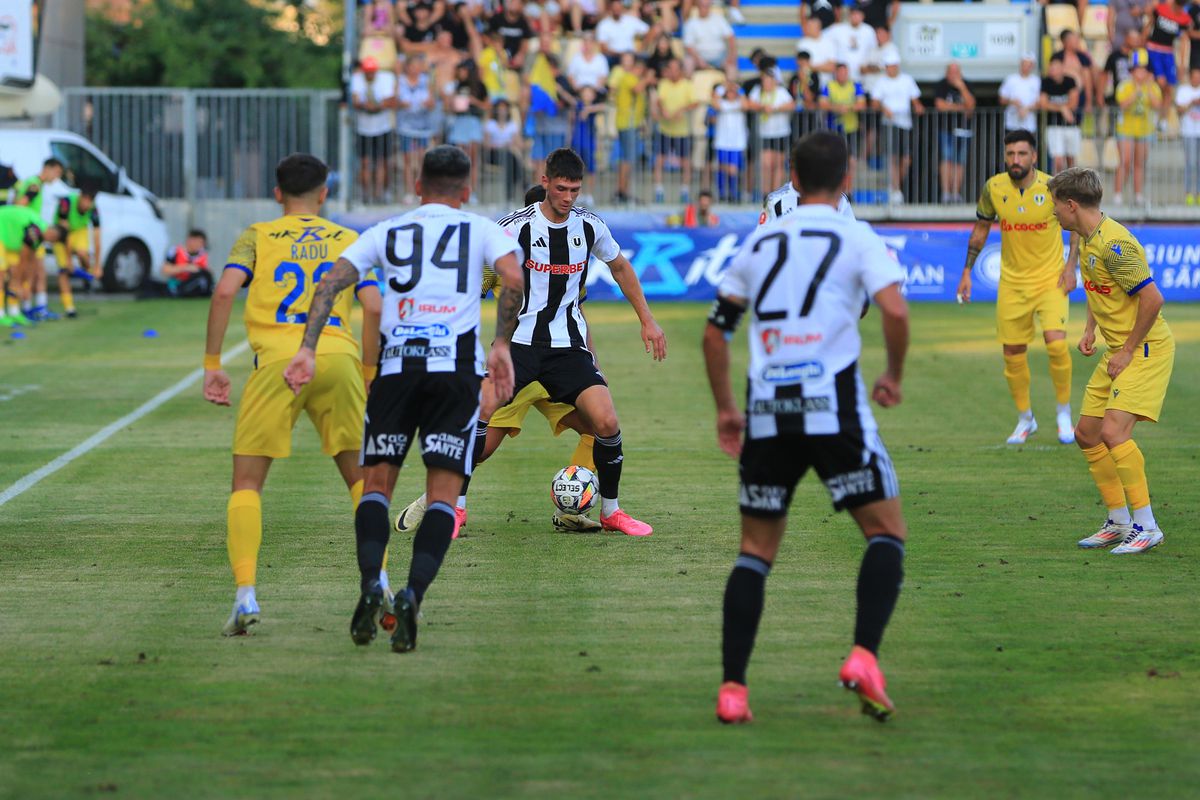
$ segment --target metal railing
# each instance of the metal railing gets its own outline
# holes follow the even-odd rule
[[[385,156],[359,158],[352,117],[333,91],[104,89],[69,89],[53,124],[86,135],[137,180],[163,198],[187,201],[269,199],[275,162],[292,151],[314,152],[335,170],[334,198],[347,207],[412,202],[412,186],[405,182],[404,159],[419,160],[424,148],[445,140],[454,123],[447,115],[428,141],[393,135]],[[749,117],[748,145],[735,172],[736,186],[723,179],[704,110],[691,115],[688,137],[663,138],[652,121],[622,136],[614,129],[610,107],[585,125],[569,116],[566,135],[543,135],[535,119],[532,136],[522,134],[507,148],[470,147],[479,164],[475,201],[486,208],[517,205],[537,174],[534,156],[559,143],[575,147],[590,165],[582,202],[599,206],[674,206],[706,189],[725,196],[726,206],[756,207],[787,173],[787,148],[760,138],[754,116]],[[986,107],[964,121],[955,113],[928,112],[913,117],[911,132],[900,131],[874,109],[857,113],[858,130],[850,137],[854,159],[855,212],[867,219],[972,219],[975,199],[987,178],[1003,169],[1004,110]],[[1173,121],[1148,144],[1142,197],[1128,185],[1119,212],[1128,219],[1200,219],[1200,206],[1185,205],[1185,146]],[[1122,149],[1115,136],[1115,109],[1107,108],[1082,116],[1079,164],[1099,169],[1106,185],[1106,206],[1113,206],[1112,188]],[[825,111],[801,110],[791,116],[791,139],[836,122]],[[382,162],[386,179],[383,191],[364,192],[361,168]],[[1051,172],[1054,154],[1044,144],[1039,150],[1041,168]],[[1046,143],[1044,119],[1039,122],[1039,141]]]

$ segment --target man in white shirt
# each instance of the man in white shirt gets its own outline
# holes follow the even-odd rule
[[[712,0],[697,0],[696,14],[686,21],[683,27],[683,41],[686,52],[694,61],[697,68],[709,67],[719,69],[736,66],[736,44],[732,28],[723,16],[712,12]]]
[[[609,14],[597,24],[596,38],[611,67],[615,65],[622,53],[636,51],[636,37],[647,35],[652,29],[644,21],[627,11],[621,0],[612,0],[609,5]]]
[[[811,16],[804,24],[803,28],[805,36],[797,42],[797,52],[808,52],[812,69],[818,73],[822,87],[826,84],[834,71],[836,60],[836,48],[832,39],[825,35],[820,20]]]
[[[607,59],[600,52],[595,40],[594,32],[587,31],[582,34],[582,44],[580,52],[574,56],[567,66],[566,75],[577,97],[583,88],[590,87],[594,89],[599,99],[607,95],[607,85],[610,69]]]
[[[379,72],[377,61],[370,56],[362,60],[361,69],[352,75],[350,85],[352,104],[355,110],[356,146],[360,163],[359,180],[362,199],[366,202],[382,201],[385,193],[394,140],[397,84],[395,75],[390,71]]]
[[[900,60],[900,52],[893,40],[888,28],[882,27],[875,29],[876,43],[868,52],[866,57],[860,67],[863,86],[868,95],[872,95],[872,88],[880,76],[884,75],[885,69],[884,64],[889,59]]]
[[[890,168],[890,199],[892,203],[902,203],[904,199],[901,184],[911,165],[913,114],[923,114],[924,108],[920,100],[920,91],[912,77],[901,72],[898,58],[890,57],[885,60],[886,73],[875,82],[872,93],[872,106],[882,111],[885,148],[889,156]]]
[[[1023,129],[1037,131],[1036,110],[1039,102],[1041,89],[1041,78],[1034,72],[1035,58],[1034,53],[1028,52],[1022,55],[1019,72],[1006,77],[1000,86],[999,95],[1001,105],[1006,107],[1005,118],[1005,130]]]
[[[832,41],[835,49],[835,62],[847,64],[851,80],[858,81],[861,76],[861,66],[876,41],[875,30],[864,22],[865,17],[863,9],[856,4],[849,7],[849,22],[840,22],[833,25],[825,32],[824,37]]]

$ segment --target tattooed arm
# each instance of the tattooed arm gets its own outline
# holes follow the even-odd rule
[[[501,280],[502,289],[497,304],[496,335],[489,352],[487,367],[497,401],[502,404],[512,397],[514,385],[514,373],[511,359],[510,346],[511,337],[515,330],[523,299],[522,285],[523,280],[517,256],[511,253],[496,260],[494,268]]]
[[[340,257],[335,266],[317,284],[308,314],[308,318],[300,349],[285,369],[284,378],[294,393],[298,394],[314,377],[316,348],[321,333],[329,317],[338,294],[356,283],[360,274],[352,262]]]

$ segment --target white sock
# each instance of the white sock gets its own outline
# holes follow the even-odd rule
[[[46,307],[48,300],[46,292],[37,292],[35,298],[35,307]]]
[[[1124,506],[1118,509],[1113,509],[1108,511],[1108,519],[1117,524],[1128,525],[1132,523],[1132,519],[1127,506]]]
[[[456,504],[457,507],[465,509],[467,504],[467,498],[465,494],[459,494]]]
[[[601,499],[601,515],[605,517],[611,517],[619,508],[618,500],[615,498],[610,499],[602,496]]]
[[[1157,529],[1157,524],[1149,504],[1141,508],[1134,509],[1132,513],[1134,523],[1139,526],[1144,530]]]
[[[1069,417],[1071,416],[1071,407],[1069,403],[1065,404],[1057,404],[1057,414],[1064,414]]]
[[[1033,419],[1033,413],[1031,409],[1024,411],[1019,413],[1019,419],[1022,420],[1028,421]]]
[[[236,601],[240,603],[248,599],[256,602],[255,589],[254,585],[242,586],[237,587]]]
[[[385,569],[381,569],[380,574],[379,581],[382,589],[385,591],[389,590],[390,586],[389,583],[388,574]]]

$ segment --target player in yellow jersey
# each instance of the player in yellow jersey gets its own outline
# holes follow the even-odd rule
[[[1099,210],[1103,189],[1098,175],[1092,170],[1076,167],[1059,172],[1050,182],[1054,211],[1063,228],[1076,232],[1082,238],[1081,265],[1089,312],[1079,350],[1088,357],[1095,353],[1097,327],[1107,348],[1087,384],[1075,436],[1089,463],[1089,470],[1109,511],[1100,531],[1078,542],[1081,548],[1094,548],[1117,544],[1112,554],[1143,553],[1164,541],[1152,511],[1143,456],[1131,434],[1137,421],[1158,422],[1173,367],[1174,338],[1160,312],[1165,300],[1153,280],[1142,245],[1126,228]]]
[[[1047,184],[1051,176],[1036,169],[1037,151],[1035,135],[1026,130],[1012,130],[1004,137],[1006,172],[991,177],[984,186],[976,210],[977,220],[969,238],[967,256],[958,290],[959,303],[971,302],[972,270],[995,220],[999,220],[1001,232],[1001,268],[997,299],[997,334],[1003,349],[1006,379],[1018,413],[1018,424],[1006,442],[1018,445],[1039,429],[1031,408],[1030,393],[1031,378],[1027,357],[1028,344],[1035,338],[1035,317],[1040,323],[1050,362],[1050,371],[1056,397],[1058,440],[1065,445],[1074,441],[1070,403],[1071,379],[1071,358],[1065,338],[1069,312],[1068,293],[1075,288],[1078,237],[1071,233],[1069,255],[1064,263],[1062,252],[1062,228],[1055,218]]]
[[[296,396],[281,377],[282,369],[298,348],[303,335],[314,287],[336,262],[341,252],[357,239],[357,234],[318,216],[326,197],[327,166],[311,154],[292,154],[277,165],[275,196],[285,214],[277,220],[250,225],[238,238],[214,292],[208,320],[203,391],[205,399],[219,405],[230,405],[230,379],[220,364],[220,353],[235,297],[244,285],[249,285],[244,312],[245,326],[254,354],[254,370],[246,384],[239,407],[234,437],[232,493],[227,508],[229,557],[238,589],[233,611],[222,632],[226,635],[241,635],[260,618],[255,591],[257,557],[262,535],[261,492],[273,459],[290,456],[292,430],[302,410],[307,413],[321,437],[323,453],[332,456],[356,506],[362,494],[362,473],[359,460],[367,386],[377,370],[381,297],[376,281],[361,281],[354,290],[364,310],[362,352],[349,320],[354,298],[349,291],[340,294],[319,341],[317,378]]]
[[[516,437],[521,433],[524,419],[532,407],[545,417],[555,437],[567,430],[574,430],[580,434],[580,439],[569,463],[595,471],[593,451],[594,436],[588,431],[573,405],[553,402],[543,385],[536,381],[523,388],[509,403],[498,409],[491,393],[490,381],[483,382],[480,416],[476,431],[476,463],[482,463],[497,449],[506,437]],[[592,532],[601,530],[601,524],[584,514],[566,514],[556,509],[551,522],[557,531]],[[402,533],[415,531],[423,518],[427,497],[423,494],[405,508],[395,521],[395,531]],[[467,476],[456,505],[456,537],[460,528],[467,524],[466,494],[471,479]],[[500,279],[491,266],[485,266],[482,287],[483,298],[493,291],[499,296]],[[542,202],[546,195],[544,186],[536,185],[528,190],[524,198],[526,205]],[[593,352],[589,329],[587,346]]]

